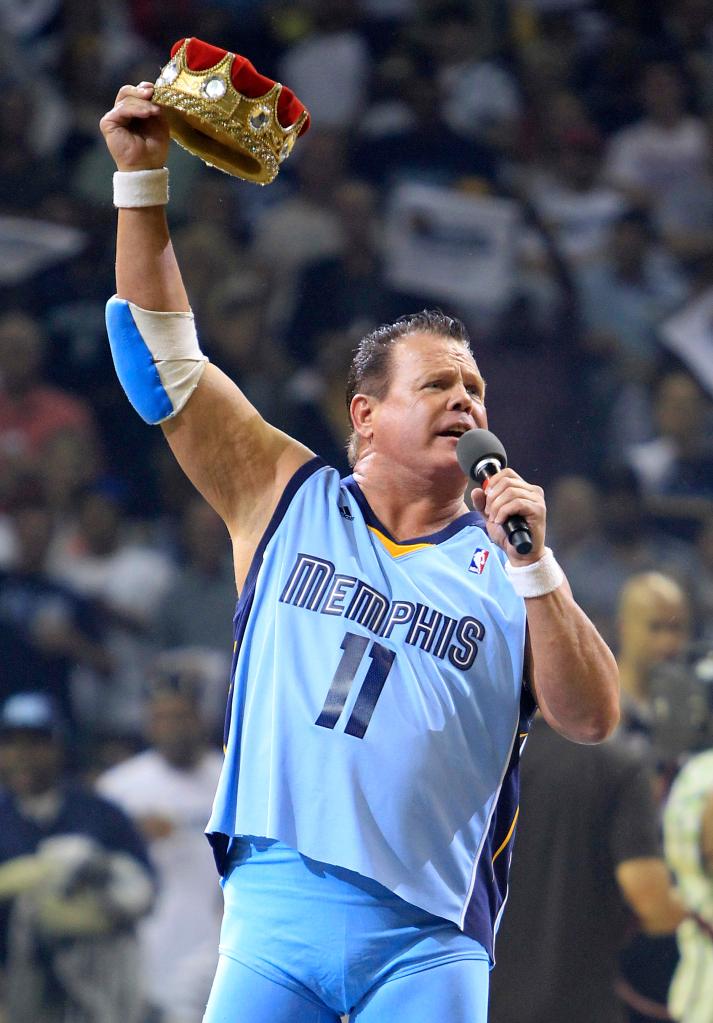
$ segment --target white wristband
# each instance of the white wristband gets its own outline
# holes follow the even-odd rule
[[[564,580],[564,573],[557,562],[551,549],[546,547],[545,552],[539,560],[531,564],[520,566],[514,566],[507,560],[505,564],[505,570],[511,582],[516,593],[523,598],[529,598],[543,596],[558,588]]]
[[[130,208],[158,206],[167,204],[169,196],[169,189],[168,185],[169,173],[166,167],[161,168],[131,171],[116,171],[113,176],[113,198],[114,206],[118,208]]]

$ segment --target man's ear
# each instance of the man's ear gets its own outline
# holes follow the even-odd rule
[[[350,405],[350,414],[354,430],[362,440],[370,440],[373,432],[373,418],[376,402],[373,397],[362,393],[358,393],[353,396]]]

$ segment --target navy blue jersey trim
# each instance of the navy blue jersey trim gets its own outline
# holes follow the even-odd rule
[[[236,609],[236,618],[239,611],[241,601],[248,591],[254,586],[262,561],[264,550],[280,524],[294,496],[307,479],[326,464],[321,458],[315,456],[300,467],[290,479],[256,548]]]
[[[397,540],[375,515],[361,489],[353,476],[348,476],[341,481],[356,500],[367,524],[377,529],[393,543],[405,546],[422,543],[427,544],[438,544],[447,540],[462,530],[465,526],[476,525],[485,531],[485,521],[478,511],[470,511],[460,516],[441,530],[430,535],[404,540]]]
[[[484,845],[476,869],[476,879],[471,898],[466,910],[463,929],[465,933],[479,941],[486,949],[492,961],[494,960],[495,930],[499,915],[507,898],[510,866],[516,830],[516,823],[519,807],[519,795],[520,755],[536,708],[530,692],[523,686],[521,693],[518,733],[516,737]]]

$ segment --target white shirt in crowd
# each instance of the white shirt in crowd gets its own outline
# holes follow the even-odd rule
[[[193,769],[180,770],[172,766],[157,751],[149,749],[119,764],[103,774],[97,781],[98,792],[120,805],[135,821],[150,816],[160,816],[174,825],[167,837],[150,841],[150,853],[158,874],[159,891],[155,907],[140,927],[146,988],[151,1002],[166,1010],[171,1006],[173,981],[182,973],[182,960],[189,960],[197,948],[213,943],[216,965],[222,901],[214,860],[204,833],[223,760],[219,751],[207,751]]]

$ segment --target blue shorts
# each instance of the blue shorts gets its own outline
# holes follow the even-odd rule
[[[220,943],[220,961],[203,1023],[334,1023],[343,1013],[362,1023],[399,1019],[429,1023],[442,1019],[454,1023],[487,1023],[489,959],[485,949],[453,924],[403,901],[386,888],[351,871],[313,861],[278,842],[264,839],[235,839],[224,883],[225,911]]]

